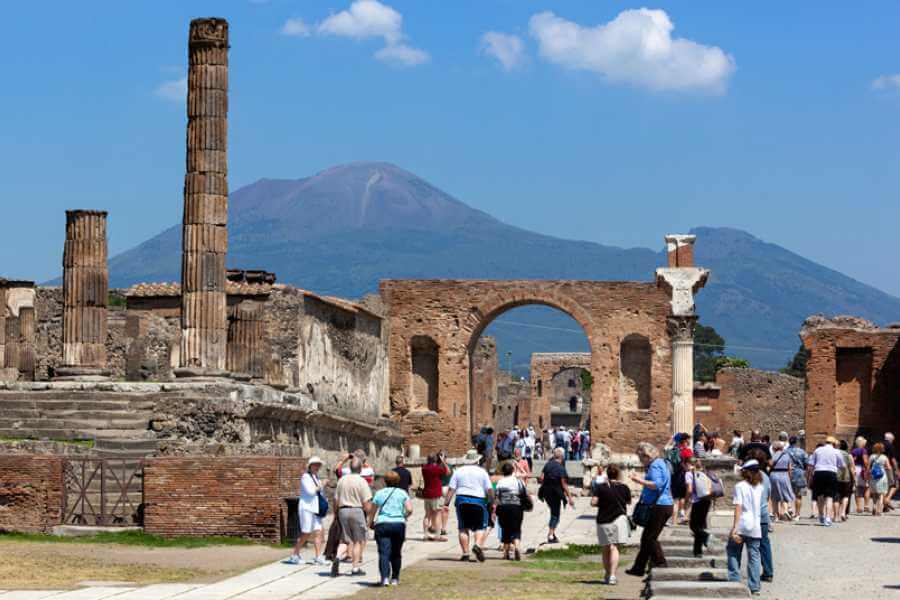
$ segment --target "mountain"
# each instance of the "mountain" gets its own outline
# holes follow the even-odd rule
[[[229,221],[229,267],[262,268],[277,273],[279,281],[328,294],[355,298],[376,290],[379,278],[481,278],[651,280],[654,269],[665,264],[664,252],[641,248],[625,249],[600,244],[560,239],[513,227],[470,207],[409,172],[387,163],[363,162],[334,167],[313,176],[296,180],[263,179],[231,193]],[[732,353],[748,357],[757,367],[782,367],[798,345],[797,332],[805,317],[815,312],[855,314],[877,322],[900,320],[900,300],[740,230],[702,227],[692,231],[697,234],[696,261],[712,270],[712,278],[697,300],[702,322],[712,325],[727,339]],[[497,337],[501,352],[511,351],[518,373],[532,351],[584,351],[587,342],[572,319],[542,307],[523,307],[498,318],[487,332]],[[181,226],[177,226],[110,260],[111,284],[119,288],[143,281],[177,281],[180,277]]]

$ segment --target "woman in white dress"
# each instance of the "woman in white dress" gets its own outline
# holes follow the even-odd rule
[[[322,550],[324,545],[322,520],[318,515],[319,511],[319,492],[324,489],[328,480],[321,480],[317,477],[323,463],[319,457],[313,455],[308,462],[307,471],[300,479],[300,492],[298,504],[300,534],[297,539],[293,554],[288,561],[291,564],[304,564],[304,560],[300,556],[300,550],[307,541],[312,538],[315,550],[315,558],[309,562],[313,564],[325,565],[326,561],[322,555]]]

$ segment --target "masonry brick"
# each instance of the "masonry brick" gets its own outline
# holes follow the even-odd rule
[[[62,523],[63,517],[64,479],[64,457],[58,456],[14,455],[0,455],[0,531],[9,531],[29,533],[49,533],[53,527]]]

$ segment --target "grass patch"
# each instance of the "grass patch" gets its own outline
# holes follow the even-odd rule
[[[567,547],[541,550],[531,556],[531,560],[579,560],[581,556],[590,555],[597,555],[601,554],[601,548],[597,545],[576,545],[574,544]]]
[[[181,536],[175,537],[164,537],[145,533],[141,531],[124,531],[116,533],[101,533],[94,535],[79,537],[67,537],[43,534],[13,533],[6,533],[0,534],[0,543],[7,542],[27,542],[69,544],[119,544],[133,546],[157,548],[199,548],[215,546],[238,546],[263,545],[288,548],[289,544],[262,544],[258,542],[241,538],[220,536],[200,537]]]

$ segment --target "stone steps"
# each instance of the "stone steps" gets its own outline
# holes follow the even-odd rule
[[[0,428],[0,438],[43,440],[95,440],[101,438],[138,438],[148,435],[147,430],[124,429],[105,429],[99,430],[93,429],[78,429],[60,428],[56,429]]]
[[[43,417],[21,419],[11,418],[4,418],[0,415],[0,429],[28,429],[32,430],[53,429],[98,430],[148,430],[150,420],[141,418],[95,419]],[[129,413],[123,413],[118,417],[127,417]]]
[[[668,566],[674,568],[726,568],[727,562],[724,554],[713,555],[711,554],[705,554],[703,558],[685,557],[676,557],[667,554],[666,558]]]
[[[654,600],[675,599],[684,600],[688,598],[709,598],[732,599],[745,598],[750,596],[749,588],[743,582],[713,581],[696,582],[692,581],[660,581],[651,583],[651,593],[650,598]]]
[[[101,410],[97,409],[92,410],[84,409],[48,409],[44,408],[10,409],[0,406],[0,419],[9,420],[18,420],[48,418],[57,419],[113,420],[120,419],[144,419],[149,421],[153,414],[151,411],[136,410],[129,408],[105,409]]]
[[[99,456],[109,458],[142,457],[150,454],[154,452],[158,449],[158,441],[154,438],[132,438],[125,439],[100,438],[95,441],[94,450]]]
[[[655,582],[664,581],[727,581],[728,571],[724,568],[712,569],[714,568],[690,568],[670,566],[666,568],[654,568],[651,573],[651,580]]]

